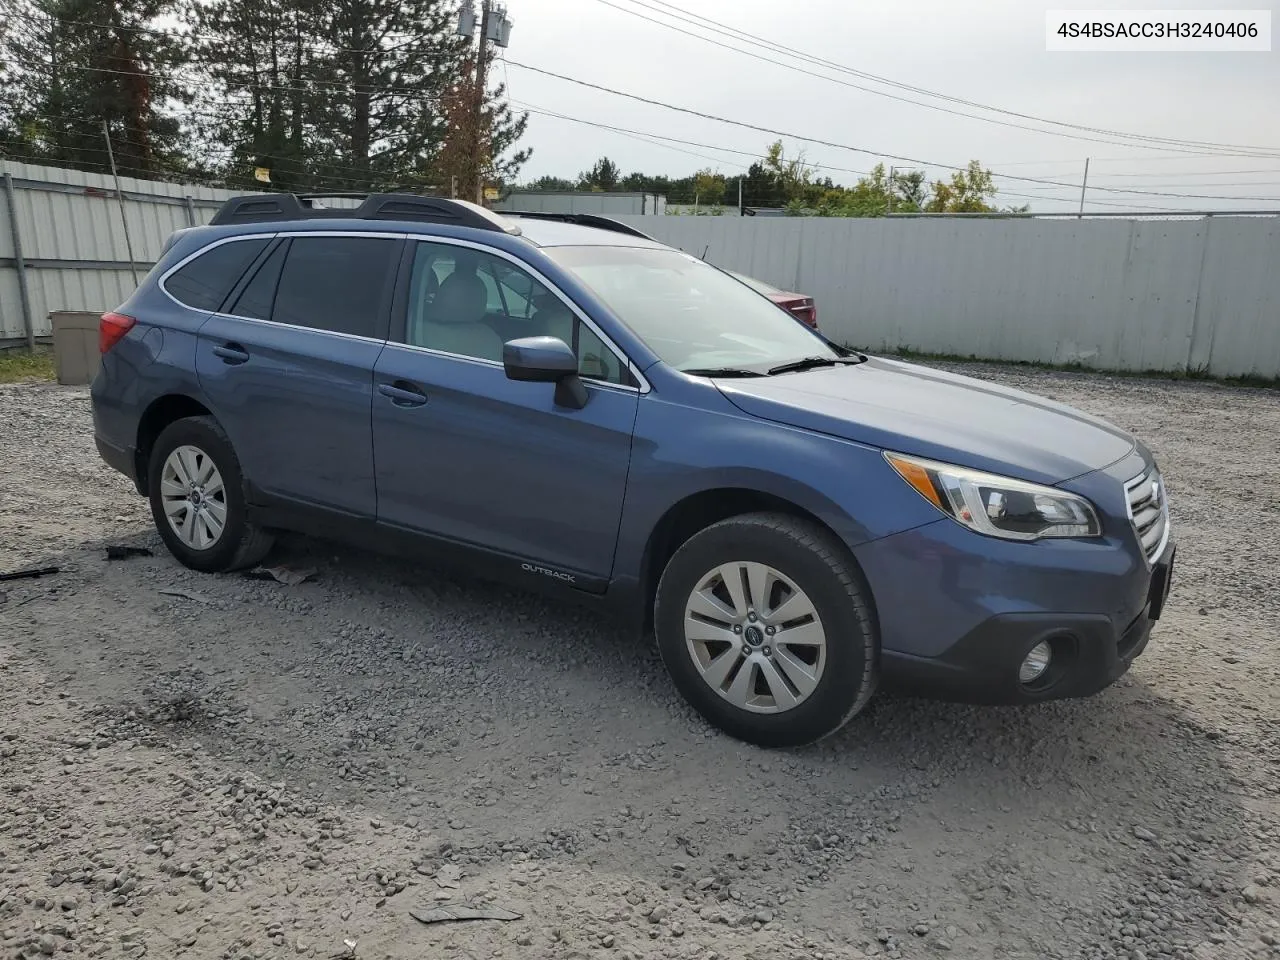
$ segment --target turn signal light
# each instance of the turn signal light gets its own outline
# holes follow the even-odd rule
[[[99,346],[100,354],[106,354],[136,323],[136,318],[119,313],[109,312],[101,316],[99,326]]]

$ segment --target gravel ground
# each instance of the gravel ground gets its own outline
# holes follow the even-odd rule
[[[833,740],[798,752],[760,752],[712,732],[673,693],[654,649],[579,609],[301,538],[281,543],[277,558],[318,572],[300,585],[187,572],[162,551],[143,502],[94,453],[86,389],[0,386],[0,570],[57,563],[61,574],[0,586],[0,956],[218,957],[845,958],[1280,958],[1280,492],[1280,393],[1195,384],[966,366],[961,369],[1072,402],[1142,434],[1161,459],[1171,492],[1180,559],[1171,603],[1146,654],[1122,682],[1090,700],[1022,709],[972,708],[884,696]],[[460,902],[515,910],[518,919],[422,924],[411,913]],[[156,555],[108,563],[105,544],[148,546]]]

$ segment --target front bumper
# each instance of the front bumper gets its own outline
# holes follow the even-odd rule
[[[1146,649],[1154,622],[1160,617],[1170,587],[1176,546],[1171,542],[1153,568],[1146,601],[1139,614],[1121,629],[1106,614],[1008,613],[995,615],[970,630],[940,655],[927,657],[887,649],[881,654],[884,686],[908,694],[950,701],[983,704],[1023,704],[1093,695],[1118,680]],[[1019,682],[1019,665],[1033,646],[1047,639],[1054,653],[1045,674],[1031,685]]]

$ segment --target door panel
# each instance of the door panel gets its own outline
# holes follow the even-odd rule
[[[425,393],[426,402],[412,407],[380,392],[374,399],[373,425],[380,521],[474,544],[545,564],[555,570],[605,578],[611,571],[628,470],[639,393],[588,382],[589,402],[581,411],[558,407],[553,403],[554,384],[508,381],[502,366],[389,343],[375,365],[375,382]]]
[[[230,437],[246,476],[262,491],[370,516],[376,512],[370,413],[372,398],[372,371],[383,343],[331,335],[291,327],[214,315],[201,327],[195,363],[201,386]],[[219,353],[236,348],[249,356],[244,362],[228,361]]]
[[[377,515],[371,421],[374,365],[384,346],[396,269],[403,246],[402,239],[361,235],[307,235],[287,239],[242,281],[225,313],[213,315],[200,329],[196,365],[202,389],[229,434],[247,478],[261,492],[369,517]]]

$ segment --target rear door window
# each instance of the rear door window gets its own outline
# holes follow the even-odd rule
[[[270,237],[255,238],[222,243],[197,256],[168,277],[163,284],[168,293],[184,305],[200,310],[216,311],[249,264],[264,250],[270,241]]]
[[[288,246],[288,241],[281,243],[266,259],[259,267],[227,312],[235,316],[265,320],[271,319],[274,300]]]
[[[291,240],[278,281],[271,318],[275,322],[331,332],[385,340],[391,277],[402,241],[385,238],[346,236],[326,237],[296,237]]]

